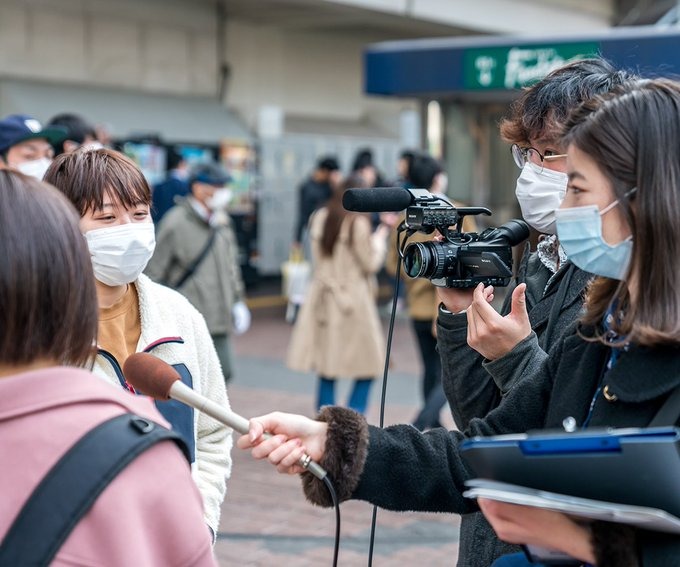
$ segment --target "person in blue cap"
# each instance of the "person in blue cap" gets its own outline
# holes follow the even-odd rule
[[[244,286],[238,259],[238,248],[237,241],[227,209],[231,196],[228,186],[232,178],[220,164],[210,162],[194,165],[189,174],[190,194],[177,200],[177,204],[164,215],[157,228],[155,252],[145,271],[149,277],[182,293],[205,318],[221,364],[225,382],[230,380],[232,373],[230,336],[243,333],[250,327],[251,314],[245,303]]]
[[[38,120],[28,115],[14,114],[6,117],[0,121],[0,169],[8,168],[15,169],[26,175],[42,180],[44,175],[52,161],[54,154],[53,144],[57,144],[66,138],[66,130],[57,126],[48,127],[44,128]]]

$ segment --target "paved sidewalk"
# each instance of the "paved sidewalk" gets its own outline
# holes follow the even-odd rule
[[[297,567],[331,565],[335,519],[333,510],[314,507],[305,500],[297,477],[279,475],[269,463],[253,460],[248,453],[233,449],[233,471],[222,513],[222,519],[215,551],[221,566],[265,566],[286,564]],[[283,362],[291,328],[283,319],[283,308],[255,309],[251,331],[235,340],[235,380],[227,387],[233,410],[247,418],[278,409],[313,416],[314,376],[288,371]],[[377,566],[407,566],[411,565],[452,566],[456,563],[459,519],[453,515],[410,513],[394,513],[378,510],[373,564]],[[399,318],[396,325],[388,384],[385,424],[402,423],[413,419],[419,404],[419,364],[408,321]],[[342,566],[367,565],[372,506],[363,502],[348,502],[341,505],[342,528],[339,562]],[[368,418],[371,423],[378,423],[381,382],[377,381],[373,388]],[[445,407],[441,416],[445,425],[454,426]],[[339,393],[341,402],[349,384],[341,383]]]

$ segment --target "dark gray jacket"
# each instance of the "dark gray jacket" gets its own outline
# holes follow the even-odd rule
[[[230,334],[233,329],[232,307],[244,299],[244,287],[238,257],[239,253],[237,241],[228,214],[224,212],[217,213],[221,220],[213,229],[197,212],[187,198],[181,201],[164,216],[157,229],[155,253],[146,268],[145,273],[154,280],[170,287],[179,281],[201,253],[209,239],[212,229],[216,232],[209,251],[191,276],[177,290],[189,300],[204,317],[211,334]]]
[[[501,361],[514,359],[514,350],[501,359],[491,362],[467,345],[467,318],[465,314],[446,314],[440,310],[438,321],[438,346],[442,360],[443,384],[457,426],[464,431],[472,418],[485,416],[497,406],[502,396],[515,384],[506,382],[506,376],[495,372],[495,368]],[[540,365],[547,356],[546,352],[578,317],[582,310],[584,290],[593,276],[566,262],[555,275],[540,261],[536,252],[528,254],[526,250],[514,285],[509,289],[501,311],[502,316],[510,313],[512,288],[521,283],[526,283],[526,303],[532,330],[539,336],[533,355],[527,365],[527,372]]]
[[[603,372],[611,350],[599,342],[585,341],[571,327],[538,370],[521,381],[521,387],[511,388],[503,398],[502,403],[483,419],[473,419],[465,433],[435,429],[423,434],[410,425],[397,425],[382,429],[364,425],[365,434],[355,433],[360,427],[347,421],[366,422],[360,415],[338,408],[327,408],[326,420],[330,423],[325,453],[321,463],[335,483],[340,499],[354,498],[368,501],[388,510],[466,513],[475,511],[476,503],[463,497],[465,481],[473,477],[461,456],[460,445],[464,438],[523,432],[534,429],[561,428],[566,417],[573,417],[580,427],[587,417],[593,396],[599,384],[608,387],[609,401],[601,393],[594,399],[590,427],[645,427],[650,423],[668,397],[680,384],[680,351],[677,347],[639,348],[634,346],[621,354],[615,366],[609,372]],[[626,539],[626,558],[634,557],[639,547],[640,565],[646,567],[664,567],[676,564],[680,553],[680,537],[675,536],[637,530],[634,538]],[[516,347],[519,367],[526,366],[537,346],[537,336],[533,333]],[[460,565],[489,565],[487,548],[481,547],[461,554]],[[324,484],[305,477],[307,497],[317,503],[328,505]],[[620,566],[627,563],[615,561],[600,549],[598,567]],[[338,412],[347,416],[341,427],[331,424]],[[504,367],[505,379],[511,380],[516,367]],[[587,329],[581,329],[585,335],[593,333]]]
[[[531,373],[540,366],[547,356],[546,352],[578,317],[582,308],[584,291],[592,276],[568,262],[554,275],[540,260],[537,253],[529,253],[527,244],[515,284],[526,283],[526,303],[531,325],[539,340],[532,342],[531,355],[524,358],[520,372],[509,374],[501,372],[501,367],[512,367],[519,363],[516,349],[496,361],[489,361],[467,345],[467,318],[465,314],[445,314],[441,310],[438,319],[438,346],[442,362],[442,382],[457,426],[463,431],[474,417],[484,417],[498,405],[503,397],[515,384],[516,380]],[[458,565],[462,567],[485,567],[503,554],[519,551],[517,547],[501,542],[482,514],[478,512],[463,516],[460,531],[460,557],[476,558]],[[502,316],[510,312],[512,287],[508,292],[501,310]]]

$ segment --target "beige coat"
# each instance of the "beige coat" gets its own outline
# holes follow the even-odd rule
[[[292,370],[311,371],[328,378],[373,378],[382,375],[385,355],[385,342],[376,304],[376,273],[383,264],[386,252],[386,240],[381,234],[372,234],[370,221],[364,216],[348,215],[343,222],[332,257],[323,256],[320,249],[320,241],[328,210],[322,208],[312,218],[310,228],[314,272],[306,300],[302,306],[292,334],[287,363]],[[348,240],[352,230],[352,245]]]

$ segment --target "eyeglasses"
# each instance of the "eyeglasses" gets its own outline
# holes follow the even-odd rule
[[[545,162],[550,162],[559,159],[566,158],[568,154],[543,155],[536,149],[532,147],[523,148],[516,144],[511,145],[511,152],[515,163],[521,170],[527,162],[533,163],[543,169]]]

